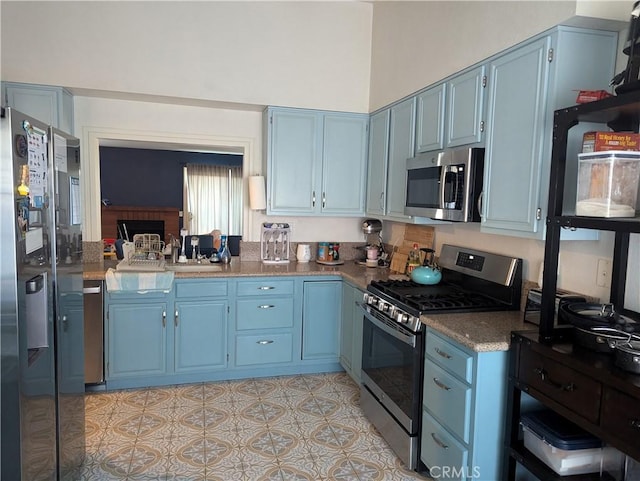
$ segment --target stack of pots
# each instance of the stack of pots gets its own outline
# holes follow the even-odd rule
[[[559,306],[559,318],[574,326],[574,343],[591,350],[602,353],[613,354],[615,365],[628,372],[640,374],[640,323],[615,311],[613,304],[598,304],[582,302],[561,302]]]

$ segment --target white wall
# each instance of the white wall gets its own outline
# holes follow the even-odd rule
[[[628,22],[632,1],[619,1],[555,1],[448,1],[406,2],[374,2],[371,78],[370,112],[375,110],[425,87],[549,28],[561,23],[584,24],[595,25],[587,19],[575,19],[574,15],[586,15]],[[602,26],[608,22],[598,21]]]
[[[76,96],[74,102],[76,136],[81,138],[81,150],[83,154],[83,184],[84,214],[83,239],[91,241],[101,240],[100,215],[99,146],[107,142],[120,141],[168,142],[175,145],[198,146],[244,152],[244,177],[263,173],[262,130],[262,112],[258,110],[232,110],[161,103]],[[347,242],[360,242],[364,239],[360,227],[360,219],[346,218],[291,218],[266,216],[261,213],[245,209],[244,226],[244,240],[259,241],[259,227],[262,221],[279,222],[290,222],[292,226],[292,239],[296,242],[304,241],[333,240]],[[153,172],[148,179],[140,179],[141,182],[153,182]],[[245,205],[248,205],[247,190],[245,186]],[[162,186],[158,186],[158,195],[162,195]]]
[[[219,2],[213,1],[177,2],[73,2],[45,1],[41,2],[0,2],[1,22],[1,62],[2,80],[63,86],[82,93],[82,89],[115,93],[148,94],[169,97],[259,105],[276,105],[362,112],[368,113],[372,6],[364,2]]]

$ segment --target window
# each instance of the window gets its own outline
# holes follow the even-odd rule
[[[243,208],[242,183],[242,168],[237,166],[226,166],[188,163],[185,168],[185,195],[187,210],[184,220],[184,226],[192,235],[206,234],[216,229],[227,235],[242,235],[242,212]]]

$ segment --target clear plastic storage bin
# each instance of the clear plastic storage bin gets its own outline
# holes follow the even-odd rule
[[[604,217],[635,217],[637,208],[638,188],[640,177],[640,152],[632,151],[609,151],[579,154],[579,163],[577,191],[576,215],[581,216]]]
[[[560,476],[601,472],[601,466],[606,457],[617,456],[617,452],[614,448],[604,447],[601,440],[593,436],[551,410],[529,412],[522,415],[521,420],[524,436],[524,446]]]

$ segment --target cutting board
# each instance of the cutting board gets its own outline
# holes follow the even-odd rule
[[[403,238],[396,247],[391,260],[390,269],[397,272],[404,273],[409,253],[413,248],[413,246],[416,242],[420,248],[434,248],[435,231],[432,226],[406,225]],[[420,252],[421,263],[424,257],[424,253]]]

